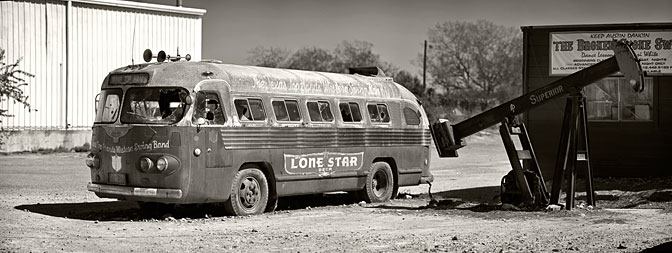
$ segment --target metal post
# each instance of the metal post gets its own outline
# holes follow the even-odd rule
[[[426,73],[427,55],[427,40],[424,40],[424,45],[423,62],[423,78],[422,82],[423,86],[423,92],[426,88]]]

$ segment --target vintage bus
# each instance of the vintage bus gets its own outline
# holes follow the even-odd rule
[[[275,210],[278,197],[344,191],[368,202],[384,202],[396,196],[399,187],[431,182],[433,178],[429,170],[430,142],[431,136],[426,114],[414,95],[389,77],[317,72],[232,65],[209,61],[196,62],[180,61],[166,61],[127,66],[114,70],[104,79],[98,99],[92,138],[92,151],[85,161],[91,172],[91,181],[86,188],[100,197],[136,201],[143,207],[162,204],[188,204],[222,202],[225,209],[230,215],[249,215]]]

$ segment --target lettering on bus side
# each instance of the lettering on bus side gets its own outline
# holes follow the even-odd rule
[[[310,175],[327,176],[337,172],[356,171],[362,167],[363,157],[363,152],[352,153],[325,152],[320,153],[302,154],[297,155],[293,154],[284,154],[284,168],[287,173],[291,175]]]

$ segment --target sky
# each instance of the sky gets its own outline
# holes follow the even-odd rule
[[[208,10],[203,17],[203,59],[221,59],[224,63],[245,64],[250,50],[258,46],[283,48],[293,50],[312,45],[332,51],[342,40],[361,40],[373,43],[373,51],[380,55],[382,59],[413,73],[420,73],[421,66],[416,63],[429,29],[439,23],[454,21],[474,21],[485,19],[499,25],[514,27],[548,25],[672,22],[672,0],[516,0],[374,0],[244,0],[240,1],[216,0],[183,0],[183,6]],[[176,0],[138,0],[175,6]]]

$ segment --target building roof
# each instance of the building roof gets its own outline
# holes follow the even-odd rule
[[[110,6],[122,8],[126,8],[133,9],[154,11],[172,13],[189,15],[202,16],[206,13],[206,9],[201,9],[185,7],[181,7],[148,3],[136,2],[131,1],[113,0],[71,0],[71,2],[103,6]],[[68,0],[61,0],[65,2],[68,2]]]

